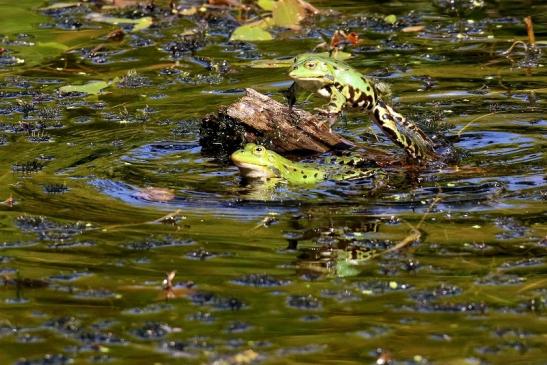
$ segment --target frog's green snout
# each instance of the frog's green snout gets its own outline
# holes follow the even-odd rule
[[[242,149],[238,149],[240,150],[237,150],[230,155],[230,158],[232,162],[236,162],[238,160],[238,156],[244,152],[244,150]]]
[[[230,157],[232,161],[239,169],[242,176],[249,178],[257,178],[264,179],[276,176],[276,173],[265,155],[267,151],[264,147],[253,144],[248,144],[243,148],[232,153]]]
[[[294,71],[296,71],[295,67],[291,67],[289,71],[289,77],[293,78],[293,79],[297,77],[296,72]]]

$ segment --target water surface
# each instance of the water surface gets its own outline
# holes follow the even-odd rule
[[[282,33],[273,42],[232,44],[227,40],[236,22],[209,17],[206,41],[189,51],[179,35],[198,25],[198,17],[172,17],[163,1],[152,11],[157,25],[140,32],[128,32],[122,42],[107,41],[106,34],[116,27],[84,20],[89,6],[44,12],[45,2],[0,0],[1,43],[0,66],[0,199],[15,199],[0,206],[0,364],[210,364],[230,364],[252,359],[260,364],[374,364],[379,356],[390,356],[396,364],[547,364],[545,302],[547,298],[545,200],[546,57],[527,58],[520,48],[509,58],[500,55],[517,39],[527,41],[521,18],[533,14],[537,40],[545,41],[547,8],[541,1],[487,3],[484,9],[459,18],[428,2],[316,1],[318,8],[336,10],[337,16],[321,16],[298,33]],[[450,124],[446,133],[463,154],[462,160],[422,172],[418,180],[403,168],[392,171],[396,184],[372,196],[368,184],[327,181],[314,187],[266,186],[242,182],[235,167],[201,155],[198,119],[239,98],[247,86],[281,99],[288,82],[287,69],[251,69],[251,60],[289,57],[309,50],[338,28],[359,32],[362,40],[349,63],[391,85],[394,105],[403,114]],[[334,129],[363,145],[399,153],[363,115],[351,113]],[[138,73],[97,96],[61,95],[58,87],[126,76],[130,69]],[[421,239],[402,249],[368,260],[346,261],[347,251],[378,252],[393,247],[413,234],[418,226]],[[147,186],[173,190],[175,199],[160,202],[142,192]],[[161,281],[175,269],[175,298],[166,301]],[[424,24],[422,32],[403,33],[402,26]],[[392,27],[381,19],[395,13],[401,22]],[[148,14],[142,10],[120,10],[121,16]],[[313,98],[301,106],[311,109],[324,101]],[[544,42],[537,45],[545,55]]]

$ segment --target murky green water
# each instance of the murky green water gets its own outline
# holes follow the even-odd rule
[[[207,364],[232,364],[252,359],[261,364],[374,364],[382,351],[399,364],[547,364],[545,177],[545,144],[547,77],[545,57],[527,58],[520,48],[509,58],[499,55],[516,39],[527,40],[521,18],[533,14],[539,49],[545,46],[547,7],[541,1],[487,2],[486,7],[472,15],[474,22],[449,16],[428,2],[316,1],[315,6],[340,12],[304,27],[302,33],[279,33],[275,42],[231,44],[226,40],[236,23],[213,17],[206,19],[208,36],[202,44],[187,45],[179,34],[197,27],[197,17],[176,18],[161,2],[151,11],[158,21],[150,30],[128,32],[121,43],[105,39],[114,26],[85,21],[88,6],[43,13],[44,1],[0,1],[1,46],[0,63],[0,201],[12,196],[16,203],[0,205],[0,364],[9,364]],[[471,120],[492,112],[464,129],[454,145],[467,153],[459,163],[424,172],[418,180],[399,170],[398,185],[373,196],[360,184],[327,182],[311,188],[280,186],[270,189],[241,182],[236,168],[200,155],[199,118],[239,98],[247,86],[281,99],[280,91],[289,85],[286,69],[258,69],[249,67],[250,60],[286,57],[310,50],[321,41],[320,30],[328,34],[339,27],[358,32],[365,41],[353,51],[352,65],[393,85],[394,102],[402,113],[451,123],[448,135],[456,136]],[[362,144],[397,151],[381,135],[377,141],[366,118],[354,112],[336,126],[338,132]],[[60,86],[125,76],[132,68],[138,73],[99,96],[60,95]],[[421,239],[406,248],[370,260],[354,262],[343,259],[347,250],[382,250],[392,247],[413,233],[411,226],[420,227]],[[167,202],[151,201],[141,190],[149,186],[174,189],[177,198]],[[174,299],[166,301],[161,281],[171,270],[176,270]],[[395,28],[380,21],[388,13],[403,17]],[[403,33],[402,27],[419,23],[427,26],[419,33]],[[313,99],[302,106],[310,109],[321,100]],[[174,212],[172,219],[159,219]]]

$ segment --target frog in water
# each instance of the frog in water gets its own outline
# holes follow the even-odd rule
[[[379,253],[376,251],[358,247],[348,247],[344,248],[328,247],[313,247],[301,251],[298,262],[298,266],[299,270],[315,273],[324,274],[328,276],[344,277],[357,276],[361,271],[358,267],[372,259]]]
[[[242,176],[249,178],[255,178],[265,180],[272,178],[278,178],[283,179],[293,184],[314,184],[327,179],[338,180],[344,180],[371,177],[376,175],[382,171],[378,168],[364,169],[351,169],[346,166],[340,166],[336,165],[328,166],[321,166],[308,163],[304,163],[294,162],[262,146],[251,143],[244,145],[244,148],[236,151],[231,155],[231,159],[235,165],[239,168]]]
[[[298,87],[315,92],[322,96],[331,99],[324,110],[319,110],[331,116],[337,115],[345,108],[357,108],[368,113],[370,117],[394,143],[403,148],[409,157],[417,161],[432,159],[436,156],[431,139],[416,125],[394,110],[382,100],[374,83],[355,69],[343,62],[324,55],[307,53],[297,56],[290,70],[289,76],[293,79]]]

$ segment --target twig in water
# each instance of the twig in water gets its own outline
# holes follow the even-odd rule
[[[111,231],[114,229],[125,228],[136,226],[140,226],[144,224],[154,224],[159,223],[168,224],[172,224],[174,225],[178,216],[181,216],[182,211],[178,208],[177,210],[159,218],[155,220],[143,222],[134,223],[116,224],[100,227],[94,228],[104,232]],[[181,219],[185,219],[183,215]]]
[[[423,215],[419,223],[414,227],[409,223],[405,221],[405,222],[411,229],[411,233],[398,243],[394,246],[390,248],[372,255],[371,258],[375,258],[388,253],[399,250],[405,247],[415,241],[419,240],[421,237],[421,233],[419,230],[426,218],[433,208],[441,199],[438,195],[431,203],[426,211]]]
[[[418,230],[419,230],[424,222],[427,215],[429,214],[436,204],[442,200],[438,195],[432,202],[425,213],[424,214],[415,229]]]
[[[526,54],[528,53],[528,47],[526,43],[522,41],[519,40],[512,43],[512,45],[505,51],[500,54],[503,55],[509,55],[512,51],[514,47],[518,45],[522,45]]]
[[[372,134],[375,138],[378,143],[380,140],[378,136],[375,132],[373,128],[372,127],[371,125],[369,128]]]
[[[499,113],[497,112],[493,112],[477,117],[473,119],[469,122],[457,132],[457,136],[460,137],[464,130],[468,128],[471,124],[485,117],[493,115]]]
[[[523,292],[538,288],[545,287],[545,285],[547,281],[547,279],[540,279],[540,280],[530,283],[526,285],[517,291],[519,294]]]
[[[155,220],[151,221],[151,223],[164,223],[168,222],[173,221],[180,215],[182,211],[179,209],[177,209],[177,210]]]
[[[266,228],[275,223],[279,220],[276,213],[270,213],[265,217],[254,227],[253,226],[253,230],[255,230],[262,227]]]
[[[528,44],[520,40],[513,42],[511,46],[505,51],[500,54],[509,57],[512,51],[515,46],[520,45],[524,48],[524,52],[527,57],[534,53],[538,51],[536,48],[535,33],[534,35],[533,24],[531,16],[528,16],[524,18],[525,27],[527,32],[528,38]]]
[[[528,16],[524,18],[524,22],[526,27],[526,29],[528,36],[528,40],[531,47],[533,48],[536,46],[534,30],[533,29],[533,24],[531,16]]]

